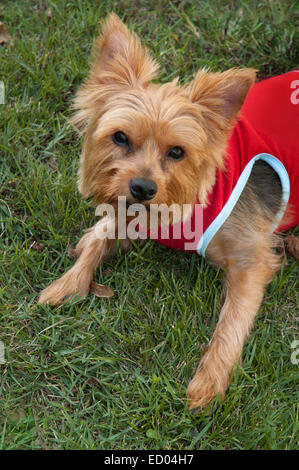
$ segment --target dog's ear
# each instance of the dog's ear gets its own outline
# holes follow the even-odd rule
[[[103,25],[101,35],[95,40],[94,55],[93,72],[98,76],[98,80],[102,83],[135,86],[138,83],[144,86],[155,77],[158,67],[157,63],[153,60],[147,50],[143,48],[139,39],[135,33],[130,33],[128,29],[116,14],[112,13]]]
[[[140,41],[135,33],[130,33],[128,29],[122,22],[118,16],[112,13],[102,26],[102,30],[100,36],[95,40],[92,66],[88,77],[78,91],[72,107],[76,110],[70,121],[79,129],[84,129],[85,126],[100,108],[102,104],[106,102],[107,98],[123,89],[138,86],[146,86],[155,76],[159,65],[153,60],[147,50],[141,46]]]
[[[214,73],[203,70],[198,72],[192,82],[188,85],[187,90],[191,101],[203,106],[216,113],[229,121],[235,117],[239,112],[248,93],[256,78],[256,70],[248,68],[241,69],[233,68],[221,73]]]

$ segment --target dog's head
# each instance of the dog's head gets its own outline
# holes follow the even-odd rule
[[[191,83],[180,87],[177,79],[165,84],[158,84],[151,82],[157,73],[158,65],[143,47],[135,34],[131,34],[127,28],[115,14],[111,14],[103,26],[101,34],[95,42],[94,59],[88,78],[78,91],[74,105],[76,112],[72,120],[85,133],[79,178],[79,189],[86,198],[92,196],[95,203],[116,203],[118,196],[126,196],[128,203],[141,202],[145,204],[194,204],[197,196],[202,204],[206,203],[208,194],[215,181],[216,169],[224,165],[225,148],[235,119],[255,78],[255,71],[251,69],[232,69],[222,73],[213,73],[203,70],[198,72]]]

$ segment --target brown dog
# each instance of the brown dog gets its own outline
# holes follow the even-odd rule
[[[255,80],[255,69],[234,69],[221,73],[199,72],[191,83],[180,87],[176,80],[160,85],[151,82],[157,71],[157,65],[135,35],[131,33],[115,14],[111,14],[103,26],[101,34],[95,44],[95,56],[89,76],[78,92],[74,105],[76,112],[72,122],[84,131],[84,142],[79,175],[79,188],[84,197],[93,197],[94,204],[109,203],[117,209],[117,197],[125,195],[129,203],[142,200],[147,207],[151,204],[194,204],[197,198],[205,205],[215,182],[216,169],[224,167],[225,149],[237,116],[248,92]],[[277,244],[277,237],[272,234],[273,223],[281,204],[281,183],[272,168],[264,162],[258,162],[253,168],[246,186],[232,212],[208,245],[206,257],[226,271],[226,295],[217,326],[209,345],[188,388],[190,408],[205,406],[219,393],[223,399],[232,373],[238,362],[244,342],[249,332],[262,300],[265,288],[280,265],[280,257],[272,250]],[[117,241],[110,239],[98,239],[94,226],[86,232],[76,247],[77,261],[71,269],[42,292],[39,302],[57,305],[76,293],[83,297],[88,294],[94,271],[103,258],[112,253]],[[131,187],[136,178],[146,182],[146,187]],[[123,240],[124,247],[130,246],[129,240]]]

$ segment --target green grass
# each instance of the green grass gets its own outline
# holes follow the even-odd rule
[[[0,47],[0,78],[6,85],[6,103],[0,106],[1,157],[0,188],[0,301],[1,323],[0,338],[5,344],[6,363],[0,366],[0,449],[296,449],[298,414],[296,389],[299,367],[291,363],[291,343],[295,339],[298,310],[298,264],[292,258],[269,286],[251,336],[244,349],[242,364],[229,389],[225,403],[216,406],[212,413],[190,414],[187,409],[185,391],[204,347],[210,339],[217,321],[223,275],[198,257],[172,252],[151,242],[127,254],[116,255],[97,270],[96,280],[114,288],[116,296],[109,300],[90,297],[83,301],[74,300],[58,308],[37,305],[36,301],[39,291],[73,264],[67,257],[67,245],[76,243],[85,229],[94,222],[94,209],[77,193],[76,178],[81,142],[67,121],[71,98],[87,72],[90,51],[100,20],[113,10],[136,30],[161,64],[161,80],[166,81],[179,74],[183,82],[189,79],[199,67],[208,66],[214,70],[223,70],[232,66],[252,66],[260,70],[260,78],[298,68],[298,49],[295,44],[296,1],[164,1],[96,0],[42,1],[1,0],[0,20],[6,24],[14,43]],[[41,243],[40,250],[34,249],[34,242]],[[47,17],[48,7],[52,12],[52,18]]]

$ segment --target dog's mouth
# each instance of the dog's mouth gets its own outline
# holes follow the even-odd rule
[[[126,206],[126,208],[129,212],[134,211],[141,212],[145,211],[149,211],[150,207],[149,206],[139,202],[131,202],[127,201]]]
[[[175,204],[168,206],[164,204],[151,201],[143,201],[141,202],[134,198],[122,195],[110,200],[105,203],[112,206],[116,214],[118,213],[126,217],[130,218],[138,216],[138,213],[145,213],[149,216],[158,217],[159,224],[164,225],[164,220],[170,224],[182,222],[190,217],[194,208],[190,206],[190,211],[187,207],[183,209],[180,207],[174,208]]]
[[[125,198],[126,197],[122,197],[118,199],[117,203],[118,207],[125,208],[127,211],[132,212],[140,212],[149,211],[150,207],[150,204],[145,203],[137,201],[137,200]]]

